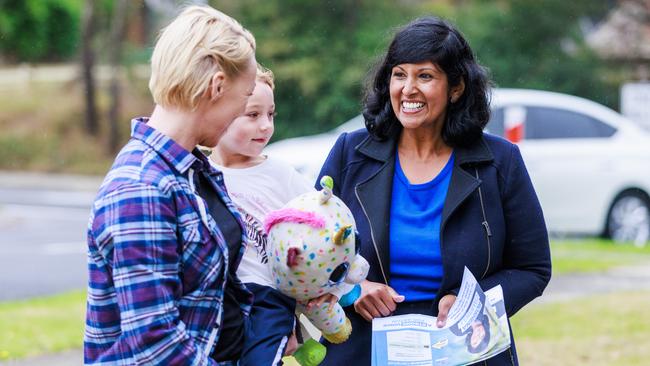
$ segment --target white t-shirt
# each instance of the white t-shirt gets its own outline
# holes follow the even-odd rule
[[[223,167],[210,160],[214,167],[223,172],[225,184],[231,199],[239,208],[245,223],[248,239],[243,257],[237,271],[238,277],[245,283],[251,282],[266,286],[274,287],[271,276],[266,249],[267,238],[263,227],[264,219],[269,212],[280,208],[286,203],[300,194],[314,190],[313,185],[292,167],[283,162],[268,157],[265,161],[253,167],[237,169]]]

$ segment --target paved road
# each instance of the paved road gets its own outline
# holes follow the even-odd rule
[[[0,290],[0,301],[59,293],[67,290],[84,288],[86,284],[86,266],[85,233],[91,203],[99,183],[98,178],[91,178],[68,176],[58,176],[54,177],[35,174],[21,174],[0,172]]]

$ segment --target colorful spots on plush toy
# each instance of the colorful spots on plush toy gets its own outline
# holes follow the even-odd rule
[[[312,252],[312,253],[309,254],[309,258],[312,260],[314,260],[316,256],[316,254]]]

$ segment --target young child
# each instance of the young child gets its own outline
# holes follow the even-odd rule
[[[238,207],[243,217],[248,235],[245,252],[236,274],[255,296],[241,358],[239,365],[250,365],[263,366],[279,364],[292,335],[295,325],[295,300],[282,294],[273,287],[266,249],[266,234],[263,228],[264,219],[268,212],[279,209],[292,198],[314,189],[312,185],[293,168],[262,154],[263,149],[269,141],[274,131],[274,121],[275,110],[273,90],[274,85],[272,72],[258,65],[256,84],[253,93],[249,98],[243,115],[235,119],[212,152],[210,160],[215,167],[222,172],[229,195]],[[337,301],[336,295],[328,295],[311,301],[317,303]]]

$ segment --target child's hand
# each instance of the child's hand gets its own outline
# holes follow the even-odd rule
[[[315,306],[317,307],[321,307],[324,303],[328,302],[329,304],[328,310],[329,312],[338,301],[339,300],[337,296],[330,293],[326,293],[316,298],[310,300],[307,304],[307,309],[310,310]]]
[[[283,356],[289,356],[294,354],[298,347],[298,343],[295,331],[294,331],[289,338],[287,342],[287,345],[284,353]]]
[[[397,308],[397,304],[404,301],[405,297],[399,294],[392,288],[384,284],[366,280],[361,283],[361,296],[355,301],[354,306],[355,311],[370,323],[375,318],[390,316]]]

